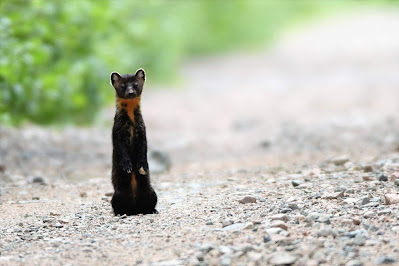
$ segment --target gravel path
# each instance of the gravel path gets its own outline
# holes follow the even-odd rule
[[[104,111],[94,128],[43,128],[31,125],[18,129],[0,127],[0,265],[134,265],[138,264],[165,265],[368,265],[399,264],[399,106],[399,34],[399,12],[380,10],[330,19],[318,25],[289,34],[265,53],[236,54],[187,62],[182,70],[182,88],[167,88],[162,91],[147,91],[143,97],[143,108],[150,144],[152,179],[159,196],[158,215],[113,217],[109,201],[113,193],[110,181],[111,155],[110,132],[113,108]]]

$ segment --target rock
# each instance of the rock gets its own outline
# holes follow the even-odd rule
[[[156,262],[150,264],[153,266],[171,266],[180,265],[184,265],[183,260],[175,259],[177,260],[162,261],[160,261]]]
[[[363,236],[359,234],[360,235],[356,235],[356,237],[354,239],[353,244],[359,246],[364,246],[366,241],[365,237],[363,237]]]
[[[63,225],[59,223],[55,223],[53,226],[56,228],[62,228],[63,226]]]
[[[360,225],[361,222],[359,218],[353,218],[353,224],[358,225]]]
[[[206,225],[212,225],[215,224],[211,221],[208,221],[207,220]]]
[[[106,202],[110,202],[111,200],[111,198],[109,197],[103,196],[105,197],[101,197],[101,201],[102,200]]]
[[[280,210],[280,213],[284,214],[287,213],[292,212],[292,209],[290,208],[284,208]]]
[[[378,181],[385,181],[383,182],[388,181],[388,176],[387,176],[383,174],[378,177]]]
[[[361,262],[357,260],[352,260],[348,261],[345,265],[346,266],[361,266],[365,265]]]
[[[211,243],[206,243],[202,244],[199,248],[200,251],[206,253],[207,253],[211,250],[215,249],[215,245]]]
[[[373,207],[377,207],[381,204],[378,202],[377,202],[373,201],[375,202],[371,202],[367,204],[363,205],[363,207],[367,207],[368,208]]]
[[[368,210],[370,211],[366,211],[363,215],[364,218],[373,218],[375,215],[374,211]]]
[[[231,265],[231,258],[229,257],[223,257],[220,262],[221,265],[223,266],[227,266]]]
[[[248,252],[253,250],[254,248],[249,244],[245,244],[240,247],[240,251],[244,253],[244,254]]]
[[[244,228],[245,229],[253,229],[254,228],[254,224],[252,222],[248,222],[248,224],[247,222]]]
[[[370,198],[367,196],[364,197],[359,200],[359,204],[361,205],[365,205],[369,203],[370,202]]]
[[[223,254],[217,249],[211,249],[213,250],[209,251],[209,255],[212,257],[219,257]]]
[[[269,228],[265,230],[267,234],[268,233],[270,235],[274,235],[278,234],[283,231],[283,229],[278,227],[276,228]]]
[[[317,232],[317,236],[320,237],[326,237],[331,236],[335,237],[337,234],[337,232],[331,228],[327,227],[325,228],[319,229]]]
[[[374,177],[370,176],[364,176],[361,178],[365,181],[373,181],[374,179]]]
[[[225,231],[239,231],[245,229],[249,229],[253,228],[253,224],[251,223],[236,223],[231,225],[230,225],[223,228],[222,230]]]
[[[297,260],[297,256],[291,254],[286,252],[276,252],[269,260],[269,264],[276,265],[290,265],[294,264]]]
[[[252,203],[256,203],[256,198],[251,196],[246,196],[240,200],[239,199],[239,203],[243,204]]]
[[[358,229],[360,230],[354,230],[346,233],[343,235],[350,238],[354,238],[358,236],[363,236],[368,237],[368,235],[367,231],[363,229]]]
[[[282,221],[287,222],[289,218],[288,217],[286,214],[280,213],[282,214],[277,214],[272,216],[271,218],[272,222],[274,220],[278,220]]]
[[[322,196],[323,199],[336,199],[344,197],[344,192],[337,192],[335,193],[327,193]]]
[[[268,140],[263,140],[260,144],[261,147],[264,148],[269,148],[271,146],[271,142]]]
[[[352,188],[348,188],[345,192],[348,194],[354,194],[355,192],[356,191]]]
[[[333,164],[337,166],[341,166],[348,162],[349,162],[349,157],[345,155],[337,157],[336,157],[331,160]]]
[[[328,224],[332,223],[330,221],[330,216],[328,214],[324,214],[316,212],[311,212],[313,213],[308,214],[305,220],[309,223],[313,223],[317,221],[318,222]]]
[[[32,200],[40,200],[40,197],[36,196],[34,196],[33,195]]]
[[[299,208],[299,206],[295,203],[291,203],[288,205],[289,209],[294,210],[298,210]]]
[[[393,211],[390,209],[383,209],[377,212],[379,213],[376,213],[380,216],[381,215],[387,215],[391,213]]]
[[[259,262],[263,261],[263,255],[260,253],[255,251],[251,251],[247,253],[247,255],[251,262],[258,262],[259,265]]]
[[[264,237],[263,235],[263,242],[266,243],[271,241],[271,237],[269,235],[265,235]]]
[[[270,227],[273,228],[281,228],[285,230],[289,229],[288,228],[288,227],[283,221],[279,220],[275,220],[271,223]]]
[[[220,247],[219,245],[219,251],[223,254],[232,254],[234,251],[228,246],[221,245]]]
[[[46,217],[42,220],[44,224],[45,223],[51,223],[55,221],[55,218],[51,217]]]
[[[302,181],[298,180],[292,180],[291,183],[294,187],[297,187],[302,184]]]
[[[34,184],[47,185],[47,183],[45,179],[43,177],[39,176],[35,176],[34,178],[33,176],[32,183]]]
[[[80,192],[80,197],[82,198],[86,198],[87,196],[87,192]]]
[[[69,222],[69,220],[67,219],[59,219],[58,222],[62,224],[68,224]]]
[[[222,227],[226,227],[235,223],[234,222],[233,220],[226,220],[222,222]]]
[[[395,179],[394,181],[394,185],[399,186],[399,179]]]
[[[166,172],[171,168],[171,161],[170,157],[166,152],[159,150],[153,150],[149,152],[148,157],[148,164],[150,165],[150,169],[151,173],[158,174]]]
[[[113,191],[110,191],[104,194],[106,195],[104,196],[108,197],[112,197],[114,193]]]
[[[399,195],[397,194],[386,194],[385,196],[384,194],[385,199],[385,203],[388,205],[398,204],[399,202]]]
[[[375,259],[374,264],[378,265],[385,264],[392,264],[397,263],[397,260],[395,258],[388,256],[384,255],[380,255],[382,256],[379,256]]]
[[[373,171],[373,167],[370,165],[366,165],[364,166],[363,167],[363,171],[366,172],[366,173],[371,172]]]

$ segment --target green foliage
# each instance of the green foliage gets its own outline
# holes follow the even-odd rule
[[[326,6],[325,1],[266,1],[253,0],[243,1],[213,1],[207,0],[179,1],[99,0],[94,1],[76,0],[63,1],[59,0],[1,0],[0,8],[0,122],[15,124],[25,121],[31,121],[42,124],[71,122],[78,123],[86,123],[92,121],[101,106],[112,101],[114,95],[109,83],[109,73],[114,70],[123,73],[131,73],[140,67],[144,67],[150,80],[167,81],[173,80],[176,69],[183,58],[189,55],[214,53],[261,43],[270,39],[285,26],[298,19],[317,13]]]

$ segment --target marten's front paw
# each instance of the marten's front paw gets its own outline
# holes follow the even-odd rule
[[[146,172],[142,166],[139,170],[139,173],[142,175],[147,175],[147,170]]]
[[[132,164],[130,160],[124,160],[123,162],[122,160],[121,166],[122,164],[123,171],[128,172],[126,173],[130,173],[132,172],[132,168],[133,168]]]
[[[137,165],[137,169],[138,169],[140,175],[147,175],[148,173],[148,163],[145,161],[139,161]]]

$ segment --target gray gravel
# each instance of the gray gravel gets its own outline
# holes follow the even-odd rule
[[[226,57],[186,63],[182,71],[189,85],[187,90],[146,91],[143,101],[143,113],[146,121],[150,150],[155,161],[150,162],[150,169],[154,166],[152,180],[159,197],[158,214],[114,217],[111,208],[112,187],[110,180],[111,158],[110,125],[113,109],[105,110],[95,127],[57,129],[26,125],[17,129],[0,127],[0,265],[267,265],[378,265],[399,263],[399,142],[397,108],[399,77],[392,68],[398,61],[399,39],[396,33],[399,26],[399,13],[387,10],[333,21],[285,41],[265,54]],[[363,43],[361,50],[351,44]],[[243,76],[248,80],[243,91]],[[321,39],[319,33],[329,34]]]

